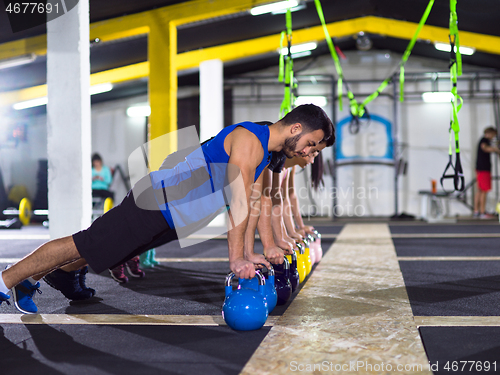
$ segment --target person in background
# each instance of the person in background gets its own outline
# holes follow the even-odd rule
[[[109,189],[112,182],[112,175],[109,167],[105,166],[103,163],[102,157],[97,153],[92,154],[92,196],[102,198],[104,199],[109,197],[114,199],[114,195]]]
[[[496,137],[497,131],[495,128],[490,126],[484,130],[484,135],[479,142],[477,151],[476,170],[477,186],[478,188],[474,198],[474,211],[473,218],[485,219],[492,218],[492,216],[487,214],[485,210],[487,193],[491,188],[491,159],[490,154],[495,153],[500,154],[500,150],[498,147],[491,145],[491,141]]]

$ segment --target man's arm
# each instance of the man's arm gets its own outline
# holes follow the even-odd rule
[[[254,263],[260,263],[269,264],[262,255],[253,253],[253,247],[251,253],[244,250],[245,233],[248,226],[251,203],[252,190],[256,167],[259,165],[263,157],[263,151],[261,143],[255,135],[243,128],[236,128],[231,134],[228,146],[229,152],[228,177],[230,182],[230,192],[231,190],[229,217],[230,217],[230,229],[228,232],[228,242],[230,269],[240,278],[251,278],[255,276],[255,268]]]
[[[290,173],[288,173],[287,177],[282,183],[284,195],[283,199],[284,203],[283,206],[283,219],[287,231],[289,236],[291,236],[295,240],[301,241],[302,237],[295,229],[295,224],[292,216],[288,185],[289,185]]]
[[[498,147],[492,146],[489,145],[484,142],[482,142],[480,147],[484,152],[491,153],[495,153],[500,154],[500,150]]]
[[[245,259],[250,261],[255,264],[263,263],[267,266],[269,265],[265,258],[266,253],[264,250],[264,256],[254,252],[255,232],[259,218],[261,215],[261,196],[263,179],[263,175],[261,174],[253,186],[250,198],[250,214],[247,227],[245,234],[245,238],[244,255]]]
[[[257,226],[260,238],[264,248],[264,254],[271,263],[280,264],[283,262],[284,255],[283,251],[276,244],[273,237],[272,222],[271,223],[272,202],[270,194],[271,194],[272,184],[272,172],[267,168],[262,172],[263,181],[260,208],[261,208]],[[252,220],[251,216],[250,220]]]
[[[293,166],[290,171],[289,181],[288,188],[288,194],[291,207],[291,211],[296,224],[297,224],[298,231],[302,236],[306,236],[306,234],[313,234],[313,227],[304,225],[304,223],[301,215],[298,197],[296,193],[295,186],[295,176],[296,166]]]

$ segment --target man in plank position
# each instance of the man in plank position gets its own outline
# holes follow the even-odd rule
[[[255,274],[255,264],[269,264],[262,254],[254,254],[253,247],[245,246],[245,232],[254,233],[256,224],[249,225],[249,208],[258,207],[259,195],[251,192],[261,192],[262,178],[261,173],[271,159],[272,152],[282,151],[288,158],[309,155],[323,141],[333,136],[333,124],[322,109],[313,105],[303,105],[296,108],[279,121],[269,126],[263,126],[248,122],[233,125],[224,129],[215,137],[190,154],[172,169],[162,169],[152,172],[137,183],[120,204],[99,218],[87,229],[69,236],[49,241],[6,270],[0,272],[0,303],[9,299],[9,290],[24,280],[47,273],[65,264],[85,260],[97,274],[122,263],[158,244],[192,233],[191,227],[197,229],[228,206],[231,225],[228,235],[229,264],[231,271],[241,278],[252,278]],[[156,202],[156,209],[151,209],[151,202]],[[221,201],[213,196],[224,197]],[[148,187],[138,188],[141,184]]]

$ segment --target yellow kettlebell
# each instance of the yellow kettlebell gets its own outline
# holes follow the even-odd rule
[[[306,240],[308,239],[303,239],[303,241],[305,249],[305,257],[306,275],[309,275],[312,269],[312,262],[310,256],[310,251],[309,242]]]
[[[299,275],[299,282],[302,283],[305,279],[307,275],[307,273],[305,251],[302,244],[298,243],[296,244],[300,251],[296,252],[297,256],[297,268]]]

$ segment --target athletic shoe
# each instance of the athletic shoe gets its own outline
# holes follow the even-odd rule
[[[147,252],[142,253],[139,258],[140,258],[140,266],[143,268],[154,268],[154,264],[152,264],[149,260],[149,251],[145,251]]]
[[[109,269],[110,274],[113,279],[119,283],[126,283],[128,282],[128,278],[124,273],[124,264],[123,264],[111,269]]]
[[[29,280],[25,280],[20,283],[11,289],[14,301],[15,307],[21,312],[25,314],[35,314],[39,311],[37,307],[33,301],[33,299],[35,292],[42,293],[39,289],[41,283],[37,282],[34,286]]]
[[[0,292],[0,306],[4,301],[8,304],[6,305],[10,305],[9,298],[10,300],[10,296],[7,294],[3,294],[5,293]]]
[[[494,217],[494,216],[487,214],[481,214],[479,217],[479,219],[484,220],[489,219],[493,219]]]
[[[85,267],[79,270],[79,283],[82,290],[84,291],[86,290],[91,292],[92,294],[92,296],[94,296],[96,292],[95,289],[87,287],[86,284],[86,275],[88,272],[88,266],[85,266]]]
[[[480,216],[479,211],[478,213],[477,211],[473,213],[473,218],[479,218]]]
[[[156,251],[154,247],[153,249],[149,250],[148,253],[149,257],[149,261],[153,266],[161,264],[155,259],[156,253]]]
[[[74,271],[68,272],[58,269],[48,274],[44,278],[45,282],[50,286],[58,290],[67,298],[71,300],[85,300],[90,298],[95,294],[88,290],[83,290],[80,284],[80,271]]]
[[[140,269],[139,266],[139,258],[140,257],[136,256],[125,263],[126,268],[130,276],[138,278],[142,278],[145,276],[145,272]]]

